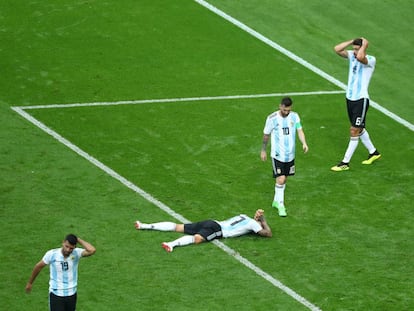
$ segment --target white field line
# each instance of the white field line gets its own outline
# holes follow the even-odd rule
[[[124,185],[132,190],[167,213],[181,222],[190,222],[182,216],[171,209],[160,201],[129,181],[107,166],[75,145],[65,138],[42,123],[19,107],[12,107],[12,109],[24,118],[48,134],[73,151],[105,172],[112,177],[118,180]]]
[[[179,214],[166,205],[116,172],[112,169],[84,151],[56,132],[51,129],[19,107],[11,107],[14,111],[33,124],[82,157],[105,172],[109,175],[159,208],[182,223],[189,223],[190,221],[180,214]],[[294,291],[255,265],[235,251],[218,240],[214,240],[213,243],[227,253],[232,256],[241,263],[269,282],[274,286],[278,288],[312,311],[322,311],[319,308],[311,303]]]
[[[196,2],[238,27],[244,31],[278,51],[302,65],[325,79],[344,90],[346,89],[346,85],[323,71],[315,66],[309,63],[300,57],[259,33],[216,7],[203,0],[193,0]],[[378,110],[395,121],[410,129],[412,131],[414,131],[414,125],[375,102],[370,99],[370,106]]]
[[[270,97],[291,96],[323,95],[332,94],[339,94],[345,91],[320,91],[300,92],[280,93],[260,94],[240,95],[218,96],[202,97],[180,98],[138,100],[107,102],[80,103],[62,104],[41,105],[27,106],[20,106],[16,107],[24,110],[31,109],[65,108],[100,106],[129,105],[139,104],[158,103],[179,102],[202,101],[227,100],[241,99],[258,98]]]

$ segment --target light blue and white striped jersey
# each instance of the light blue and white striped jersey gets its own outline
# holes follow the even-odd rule
[[[295,159],[296,130],[302,128],[299,115],[295,112],[291,111],[287,117],[283,118],[278,110],[267,117],[263,133],[267,135],[271,135],[271,151],[270,155],[277,160],[283,162],[289,162]]]
[[[244,214],[240,214],[229,219],[222,221],[216,221],[221,227],[223,236],[224,238],[241,236],[251,232],[255,232],[256,233],[262,230],[262,226],[258,222]]]
[[[42,260],[49,265],[50,271],[49,291],[56,295],[61,297],[74,295],[77,291],[78,269],[78,264],[82,254],[83,250],[82,248],[75,248],[71,254],[65,259],[60,248],[47,251]]]
[[[373,73],[375,69],[376,62],[376,58],[373,56],[367,55],[368,64],[364,64],[358,61],[354,54],[352,50],[348,50],[349,70],[347,91],[346,94],[346,98],[353,101],[358,100],[362,98],[369,98],[368,89],[371,78]]]

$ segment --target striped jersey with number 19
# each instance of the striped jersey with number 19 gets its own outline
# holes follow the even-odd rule
[[[50,270],[50,274],[49,291],[57,296],[63,297],[70,296],[75,294],[77,290],[78,268],[78,264],[82,254],[83,250],[82,248],[75,248],[71,254],[66,258],[64,258],[61,247],[47,251],[42,260],[49,265]]]

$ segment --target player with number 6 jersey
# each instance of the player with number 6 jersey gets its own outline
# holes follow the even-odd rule
[[[366,118],[369,106],[369,100],[368,87],[376,65],[376,57],[367,54],[368,42],[365,38],[357,38],[337,44],[334,49],[338,55],[348,60],[348,83],[346,93],[346,100],[348,116],[350,123],[350,139],[342,161],[330,169],[336,172],[349,170],[349,164],[360,140],[368,151],[368,158],[361,163],[369,165],[381,157],[381,155],[373,144],[367,130],[365,129]],[[348,50],[348,47],[352,47],[352,50]]]

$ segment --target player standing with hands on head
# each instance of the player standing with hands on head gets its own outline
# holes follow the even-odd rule
[[[283,217],[287,217],[286,209],[284,203],[284,195],[287,177],[295,174],[295,157],[296,131],[302,144],[303,151],[307,153],[309,148],[306,142],[305,135],[301,124],[299,115],[295,112],[291,111],[293,102],[290,97],[284,97],[280,103],[279,110],[269,115],[266,120],[263,132],[264,133],[262,147],[260,154],[262,161],[266,161],[267,157],[266,149],[270,137],[271,140],[271,151],[270,155],[272,159],[273,173],[275,179],[275,189],[274,198],[271,206],[277,208],[279,216]]]
[[[72,234],[67,235],[62,243],[62,247],[47,251],[43,258],[34,267],[32,273],[26,286],[26,292],[31,293],[33,283],[40,272],[46,265],[50,265],[49,298],[49,311],[76,311],[77,293],[78,263],[81,257],[87,257],[93,255],[96,251],[95,247],[89,243],[79,238]],[[83,248],[76,248],[78,242]]]
[[[346,97],[348,116],[351,124],[350,131],[350,140],[343,159],[340,163],[330,169],[333,171],[342,171],[349,170],[349,164],[354,153],[358,145],[360,139],[369,152],[368,159],[363,161],[362,164],[370,165],[382,156],[374,146],[365,127],[366,116],[369,106],[369,98],[368,89],[371,77],[375,69],[376,61],[375,57],[367,54],[368,42],[364,37],[343,42],[335,46],[335,52],[340,56],[349,60],[349,68],[348,83],[346,93]],[[352,51],[346,49],[352,45]]]

